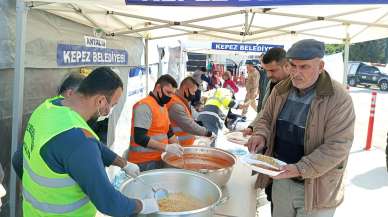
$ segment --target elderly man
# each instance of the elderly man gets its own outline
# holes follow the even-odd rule
[[[273,217],[293,217],[297,216],[320,217],[326,217],[333,216],[336,208],[343,200],[343,177],[354,134],[354,128],[355,114],[351,98],[342,85],[331,79],[329,75],[324,69],[324,63],[322,59],[324,55],[324,43],[310,39],[297,42],[287,51],[290,67],[290,78],[279,83],[273,90],[264,108],[262,116],[255,126],[255,133],[246,144],[251,152],[260,152],[266,147],[265,155],[272,156],[288,163],[280,169],[284,171],[273,178],[272,197],[274,208]],[[272,180],[267,176],[259,174],[257,186],[264,189]]]

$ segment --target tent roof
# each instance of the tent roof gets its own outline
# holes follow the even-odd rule
[[[151,39],[159,39],[180,36],[189,36],[189,38],[219,40],[268,43],[278,43],[291,42],[305,38],[315,38],[330,43],[342,43],[348,38],[352,43],[388,37],[388,5],[374,5],[370,4],[356,5],[317,5],[260,7],[247,8],[241,7],[194,7],[126,5],[124,0],[97,1],[83,0],[53,0],[31,1],[27,0],[33,9],[43,10],[86,25],[102,29],[108,36],[121,35],[126,35]],[[272,1],[275,3],[280,1]]]

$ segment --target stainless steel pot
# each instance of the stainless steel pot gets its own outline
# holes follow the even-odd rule
[[[166,167],[178,168],[183,169],[195,171],[201,173],[206,177],[216,183],[219,187],[223,187],[229,180],[231,176],[234,166],[236,162],[236,157],[232,154],[224,150],[218,148],[208,147],[194,146],[189,147],[184,147],[184,156],[180,158],[171,154],[166,153],[166,152],[162,154],[162,159]],[[198,165],[204,165],[204,168],[192,167],[189,166],[194,164]],[[207,156],[209,160],[204,159],[199,156]],[[222,162],[223,163],[217,163],[217,161]],[[214,158],[216,161],[212,161]]]
[[[154,170],[143,172],[139,177],[149,185],[165,188],[171,193],[184,193],[192,196],[200,200],[206,204],[206,206],[199,209],[183,212],[160,212],[147,216],[158,217],[168,217],[175,216],[186,217],[208,217],[213,216],[215,207],[223,203],[227,199],[222,197],[222,193],[219,187],[213,182],[205,177],[201,174],[191,171],[176,169],[157,169],[159,170]],[[151,189],[140,182],[133,179],[129,179],[121,185],[120,191],[125,195],[131,198],[143,199],[152,197],[153,193]]]

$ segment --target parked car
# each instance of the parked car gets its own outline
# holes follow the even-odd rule
[[[375,66],[373,66],[363,62],[357,62],[351,61],[348,66],[348,70],[347,79],[349,85],[352,86],[362,85],[366,87],[374,86],[378,86],[382,91],[387,91],[388,89],[388,74],[385,74],[382,70]]]

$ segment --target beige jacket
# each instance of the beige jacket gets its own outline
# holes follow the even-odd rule
[[[344,172],[354,136],[354,130],[355,114],[352,99],[340,83],[332,80],[327,72],[323,72],[319,77],[316,86],[316,97],[313,99],[307,119],[304,142],[305,155],[296,165],[305,181],[305,207],[306,211],[310,211],[319,209],[336,207],[343,201],[344,191],[344,181],[343,183]],[[274,147],[275,129],[276,120],[286,101],[292,84],[290,79],[287,79],[275,86],[264,108],[263,114],[260,120],[256,123],[254,135],[261,135],[265,137],[268,148],[265,155],[272,156]],[[263,188],[267,186],[271,180],[268,176],[260,174],[256,183],[256,187]]]
[[[250,73],[248,71],[248,75],[247,79],[246,84],[245,83],[247,93],[246,94],[246,99],[254,99],[254,101],[256,97],[259,93],[259,86],[260,74],[255,68],[254,72]]]

